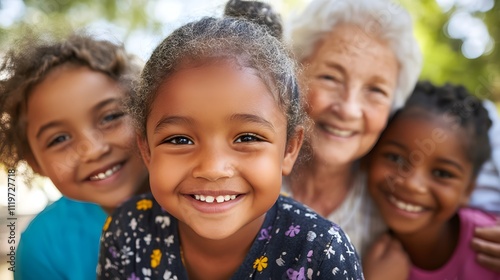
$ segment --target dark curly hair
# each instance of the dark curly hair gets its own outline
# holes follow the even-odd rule
[[[294,134],[297,126],[301,125],[307,117],[303,109],[296,76],[297,65],[290,53],[279,40],[271,35],[262,27],[249,21],[230,17],[220,19],[207,17],[187,24],[177,29],[155,48],[140,77],[138,95],[133,97],[128,104],[129,111],[135,120],[140,135],[145,138],[146,121],[160,85],[182,67],[192,67],[218,59],[230,59],[242,66],[256,69],[259,76],[269,89],[287,117],[287,138]]]
[[[263,2],[257,1],[231,0],[227,2],[224,11],[224,15],[226,16],[249,20],[262,26],[266,28],[272,35],[280,40],[282,40],[283,33],[282,22],[280,14],[276,12],[269,4]]]
[[[104,40],[96,40],[92,36],[81,33],[71,35],[65,40],[46,39],[32,35],[26,36],[6,53],[0,66],[0,162],[7,167],[16,167],[20,161],[33,157],[26,135],[26,121],[25,117],[27,101],[34,87],[43,81],[47,75],[55,69],[65,65],[82,66],[109,76],[119,84],[127,95],[133,95],[134,82],[142,69],[142,64],[139,59],[126,53],[123,46]]]
[[[492,124],[487,111],[483,106],[481,100],[470,94],[466,88],[460,85],[446,84],[442,86],[437,86],[427,81],[422,81],[417,83],[416,87],[403,108],[398,111],[392,118],[393,119],[402,114],[410,114],[427,115],[432,114],[445,117],[452,122],[451,129],[462,129],[468,137],[464,139],[466,146],[465,152],[473,166],[473,176],[477,175],[481,167],[491,156],[491,147],[488,135],[488,131]]]

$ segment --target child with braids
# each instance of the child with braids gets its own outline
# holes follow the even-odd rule
[[[5,56],[1,69],[4,78],[0,82],[0,156],[2,164],[13,169],[23,160],[37,173],[48,177],[64,196],[53,203],[35,217],[21,236],[17,252],[15,279],[94,279],[99,250],[99,239],[106,217],[113,209],[133,195],[149,190],[147,182],[147,171],[137,150],[134,131],[130,117],[124,112],[123,99],[133,94],[133,81],[138,77],[141,67],[135,58],[127,54],[121,46],[108,41],[100,41],[83,34],[76,34],[63,41],[47,40],[28,36]]]
[[[154,50],[141,75],[138,95],[127,105],[137,124],[139,148],[149,171],[152,194],[140,196],[127,202],[116,210],[108,227],[102,235],[97,279],[363,279],[362,273],[356,252],[348,238],[338,226],[322,218],[311,210],[289,198],[280,196],[282,176],[289,174],[300,150],[305,128],[305,115],[297,85],[295,63],[281,43],[260,26],[248,21],[231,18],[204,18],[180,27],[169,36]]]
[[[476,263],[476,254],[472,249],[470,244],[475,226],[489,226],[495,224],[495,218],[484,212],[466,207],[470,195],[474,187],[475,179],[482,164],[490,157],[490,145],[488,137],[488,130],[491,124],[486,111],[479,100],[468,93],[464,87],[449,84],[439,87],[423,81],[418,85],[404,107],[394,115],[381,137],[369,156],[368,165],[368,182],[369,190],[392,234],[400,241],[412,264],[409,279],[500,279],[500,274],[486,269]]]

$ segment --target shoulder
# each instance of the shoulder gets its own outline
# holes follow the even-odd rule
[[[90,227],[94,226],[100,229],[106,217],[106,213],[97,205],[89,203],[75,201],[62,196],[61,198],[48,206],[33,218],[23,233],[23,237],[31,235],[38,235],[42,232],[56,232],[63,228],[71,227],[72,223],[79,225],[85,224],[85,225]]]
[[[279,238],[283,241],[277,243],[282,245],[281,251],[286,249],[287,255],[296,256],[293,258],[304,258],[301,264],[311,268],[311,273],[320,274],[324,276],[329,275],[332,277],[338,273],[342,275],[346,274],[352,276],[356,275],[361,276],[361,269],[358,256],[348,237],[338,225],[324,218],[308,207],[288,197],[279,196],[277,207],[277,220],[276,225],[279,225],[280,231],[279,233],[274,230],[275,234],[272,238]],[[283,254],[278,260],[284,259]],[[273,240],[275,245],[277,240]]]
[[[144,229],[157,225],[163,228],[170,225],[172,218],[166,211],[164,211],[154,198],[151,193],[144,194],[133,197],[124,203],[114,211],[113,215],[108,218],[104,226],[104,230],[109,232],[114,231],[117,229],[122,229],[128,231],[134,231],[139,228]]]
[[[464,228],[464,226],[468,226],[472,227],[479,226],[488,226],[496,224],[496,217],[493,215],[480,209],[468,207],[464,207],[459,210],[459,215],[461,224],[461,228]]]

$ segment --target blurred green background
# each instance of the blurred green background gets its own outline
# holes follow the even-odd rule
[[[40,32],[45,36],[63,36],[71,29],[86,28],[100,36],[124,42],[128,50],[139,55],[142,59],[147,59],[155,45],[172,30],[185,22],[203,15],[215,15],[220,14],[226,1],[216,0],[210,1],[200,0],[24,0],[0,0],[0,54],[13,44],[14,40],[26,32]],[[463,84],[478,97],[490,99],[500,104],[500,52],[496,43],[500,38],[500,3],[494,0],[401,0],[397,2],[406,8],[413,17],[416,35],[424,54],[424,66],[421,77],[442,85],[446,81]],[[310,0],[276,0],[268,1],[280,11],[285,19],[292,13],[307,4]]]
[[[226,1],[214,0],[77,0],[0,0],[0,54],[13,44],[14,40],[26,32],[40,32],[45,36],[62,36],[72,29],[85,28],[101,36],[124,42],[128,50],[139,55],[142,59],[147,59],[155,45],[172,30],[185,22],[203,15],[215,15],[220,14]],[[488,98],[500,104],[500,52],[496,43],[500,38],[500,3],[494,0],[401,0],[396,2],[405,7],[413,17],[416,35],[424,54],[424,66],[421,77],[440,84],[447,81],[464,84],[468,89],[481,98]],[[307,4],[310,0],[267,0],[281,12],[285,20],[292,13]]]

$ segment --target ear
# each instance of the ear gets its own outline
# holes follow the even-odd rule
[[[290,174],[292,170],[294,164],[299,154],[300,149],[301,149],[304,137],[304,128],[300,127],[297,128],[295,133],[288,141],[283,160],[282,167],[282,175],[285,176]]]
[[[31,154],[24,156],[25,160],[34,172],[42,176],[46,176],[46,175],[43,170],[38,163],[32,154]]]
[[[139,135],[136,136],[136,141],[141,154],[141,156],[147,168],[149,169],[150,159],[151,161],[151,155],[148,143],[146,138]]]
[[[473,190],[474,190],[476,183],[476,177],[474,177],[466,188],[465,192],[462,197],[460,203],[460,207],[465,207],[469,205],[470,198]]]

